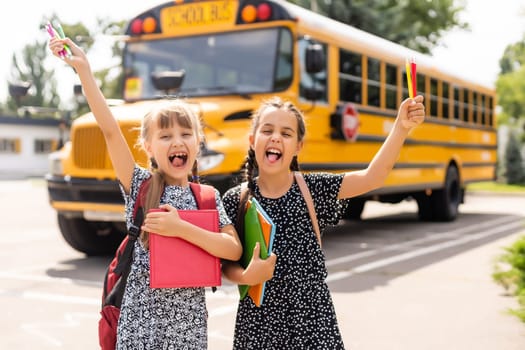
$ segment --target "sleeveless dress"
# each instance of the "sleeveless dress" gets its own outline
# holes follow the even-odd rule
[[[200,350],[207,349],[207,311],[205,301],[205,288],[150,288],[149,283],[150,270],[149,253],[138,239],[134,247],[134,256],[122,303],[117,333],[117,349],[121,350],[128,349],[174,349],[193,349]],[[178,209],[197,209],[197,205],[190,187],[172,186],[167,186],[161,198],[161,204],[168,203]],[[126,195],[121,188],[125,200],[126,222],[128,229],[131,224],[133,208],[140,184],[151,175],[147,170],[136,166],[134,170],[130,194]],[[220,228],[231,223],[223,207],[219,192],[216,190],[216,199],[220,220]]]
[[[310,218],[307,207],[298,185],[294,182],[288,192],[278,199],[263,198],[256,184],[255,196],[276,225],[276,233],[273,244],[273,252],[278,256],[273,278],[266,283],[264,302],[257,308],[249,296],[239,301],[234,336],[234,350],[274,349],[329,350],[344,349],[331,296],[325,280],[327,276],[324,254],[318,243]],[[343,174],[311,173],[303,176],[312,195],[321,232],[329,225],[336,225],[341,218],[344,202],[336,199],[343,179]],[[240,185],[227,191],[223,197],[224,207],[235,224],[239,205]]]

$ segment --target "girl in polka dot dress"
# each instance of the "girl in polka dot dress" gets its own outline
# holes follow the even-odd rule
[[[272,219],[276,227],[272,253],[265,261],[259,258],[259,246],[255,247],[252,261],[244,270],[238,262],[223,263],[223,271],[226,277],[237,284],[255,285],[267,280],[263,304],[258,308],[248,296],[239,302],[234,337],[234,350],[270,349],[275,350],[304,349],[327,350],[345,349],[343,343],[330,293],[326,283],[327,271],[323,252],[317,240],[305,201],[292,173],[298,169],[297,157],[303,145],[305,126],[303,115],[293,104],[274,98],[263,103],[253,116],[253,123],[249,138],[250,147],[245,166],[248,195],[241,198],[240,185],[229,190],[223,196],[224,207],[234,224],[243,212],[239,210],[252,195],[257,199]],[[304,177],[312,196],[321,233],[328,226],[337,224],[341,216],[343,199],[359,195],[381,186],[392,168],[410,130],[424,121],[423,96],[417,96],[402,103],[392,130],[379,151],[366,169],[342,174],[318,173],[305,173]],[[238,230],[242,242],[242,230]]]
[[[133,208],[141,185],[146,179],[151,178],[146,195],[144,210],[160,207],[166,212],[147,213],[139,239],[135,243],[132,263],[123,298],[117,332],[117,349],[191,349],[200,350],[207,349],[207,313],[205,301],[205,291],[203,287],[187,288],[149,288],[150,269],[148,247],[148,232],[155,232],[163,235],[180,237],[202,248],[211,254],[224,259],[239,259],[242,253],[242,247],[235,230],[223,207],[219,192],[215,190],[216,203],[220,218],[220,234],[202,229],[180,219],[176,209],[197,209],[197,204],[188,182],[189,174],[197,175],[196,159],[201,139],[200,121],[187,104],[179,100],[160,105],[145,116],[142,123],[139,142],[151,160],[151,169],[145,169],[136,165],[131,151],[95,80],[84,52],[69,39],[53,39],[49,42],[49,48],[58,57],[65,44],[69,45],[73,55],[63,60],[74,67],[81,81],[86,98],[93,114],[104,135],[109,154],[124,196],[126,207],[126,221],[129,229],[131,224]]]

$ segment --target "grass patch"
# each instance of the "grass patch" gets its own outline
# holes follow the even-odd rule
[[[477,183],[467,184],[467,191],[484,191],[495,192],[516,193],[521,193],[525,194],[525,186],[521,185],[512,185],[495,182],[481,182]]]
[[[492,276],[495,282],[503,286],[508,293],[517,297],[519,308],[510,310],[511,313],[518,317],[521,321],[525,323],[525,236],[523,236],[510,246],[505,248],[505,252],[497,257],[495,267]]]

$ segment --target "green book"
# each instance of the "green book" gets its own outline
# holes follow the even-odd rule
[[[245,269],[251,261],[253,254],[253,250],[257,241],[260,243],[260,258],[265,259],[268,257],[268,249],[264,237],[258,215],[256,206],[249,202],[248,203],[248,207],[245,214],[244,223],[244,236],[243,253],[241,259],[241,264]],[[246,285],[238,285],[241,300],[245,298],[248,292],[250,286]]]

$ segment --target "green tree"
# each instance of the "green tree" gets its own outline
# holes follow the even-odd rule
[[[308,8],[334,19],[408,47],[423,53],[430,53],[433,48],[438,45],[441,38],[448,31],[455,28],[468,29],[468,24],[459,20],[459,15],[465,8],[464,0],[440,0],[436,1],[418,0],[291,0],[302,7]]]
[[[26,82],[31,84],[28,94],[19,100],[17,98],[10,96],[7,101],[7,108],[12,111],[16,110],[20,105],[57,108],[60,104],[61,100],[57,92],[57,82],[53,72],[46,69],[44,63],[49,54],[47,47],[47,41],[44,42],[36,41],[32,44],[28,44],[19,52],[12,54],[12,66],[10,80],[11,83],[16,84]],[[88,31],[83,24],[79,23],[74,25],[62,24],[66,33],[72,37],[82,37],[87,39],[82,41],[82,45],[87,51],[93,42]],[[49,20],[43,17],[39,26],[40,30],[45,31],[45,25]],[[58,19],[53,15],[51,21]]]
[[[525,35],[522,40],[513,44],[507,46],[499,62],[501,72],[496,82],[496,91],[498,95],[498,104],[502,107],[502,111],[499,115],[499,122],[506,124],[513,124],[517,125],[524,124],[525,116]]]
[[[525,184],[525,173],[521,151],[521,146],[519,141],[515,134],[512,130],[509,134],[509,138],[506,146],[505,155],[505,175],[508,184],[512,184],[516,185]]]
[[[122,57],[123,47],[123,42],[116,40],[111,47],[113,57],[118,57],[119,59],[112,65],[98,71],[94,73],[101,84],[101,89],[108,98],[122,98],[122,87],[123,82],[122,75],[123,75],[121,62],[120,58]],[[97,19],[98,24],[97,27],[101,29],[99,34],[114,37],[120,35],[124,32],[127,21],[118,21],[120,22],[111,21],[109,18]]]
[[[24,47],[21,52],[13,54],[12,59],[12,65],[10,81],[13,84],[19,84],[25,82],[32,84],[28,95],[22,98],[23,104],[27,106],[58,107],[59,99],[56,90],[56,81],[51,72],[45,70],[43,62],[47,56],[47,44],[35,42],[34,44],[29,44]],[[21,101],[12,96],[8,98],[7,105],[9,110],[14,111],[21,106]]]
[[[524,65],[525,61],[525,35],[522,40],[516,43],[507,46],[499,62],[501,74],[505,74],[514,72],[520,69]]]
[[[513,124],[525,117],[525,66],[522,66],[517,70],[498,75],[496,83],[496,90],[498,97],[498,104],[502,107],[502,111],[499,116],[499,122],[506,124]]]
[[[104,95],[109,99],[122,99],[122,94],[123,74],[121,62],[123,47],[124,46],[122,41],[115,40],[111,48],[112,56],[117,59],[106,67],[94,72],[94,74]],[[89,39],[92,45],[94,37],[103,36],[115,37],[122,34],[127,21],[113,21],[108,18],[97,18],[97,31],[91,33],[92,37],[86,38]],[[89,108],[86,102],[81,100],[78,105],[73,117],[77,116],[89,111]],[[85,39],[81,37],[78,37],[74,39],[77,44],[82,43]],[[83,47],[87,53],[87,49],[83,46]]]
[[[57,92],[57,83],[54,72],[45,69],[44,61],[50,54],[47,48],[47,42],[37,42],[26,45],[21,51],[13,54],[10,82],[14,83],[31,82],[29,93],[18,101],[12,96],[8,97],[7,105],[5,109],[15,111],[20,105],[58,108],[63,102]],[[96,37],[100,35],[114,36],[121,34],[126,23],[125,21],[116,22],[108,19],[97,19],[96,31],[90,31],[81,23],[63,23],[54,15],[49,19],[52,23],[56,21],[60,22],[67,36],[74,40],[77,45],[81,46],[86,53],[93,47]],[[102,90],[107,98],[118,98],[122,97],[121,80],[122,71],[120,61],[104,69],[94,72],[99,82]],[[114,57],[121,57],[123,46],[121,42],[116,41],[111,48]],[[84,103],[75,103],[75,110],[71,111],[74,116],[87,111],[89,107]],[[42,18],[40,25],[40,30],[44,31],[49,18]]]

